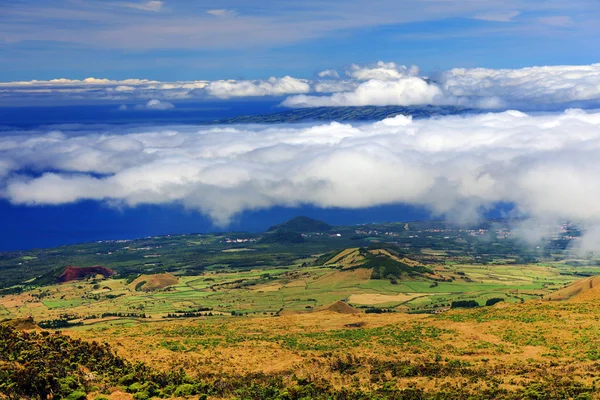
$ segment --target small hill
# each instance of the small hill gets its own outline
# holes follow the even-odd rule
[[[112,276],[116,274],[114,270],[107,268],[103,266],[97,265],[98,266],[84,267],[67,266],[63,272],[57,277],[57,282],[62,283],[71,281],[84,279],[92,276],[101,275],[107,278]]]
[[[281,224],[276,225],[269,228],[268,231],[291,232],[307,233],[312,232],[326,232],[331,230],[332,226],[322,221],[317,220],[304,216],[299,216]]]
[[[161,273],[163,274],[143,275],[140,276],[132,282],[129,286],[132,290],[139,291],[154,291],[166,288],[173,285],[177,284],[179,281],[178,277],[174,276],[173,274],[167,273]]]
[[[324,311],[329,311],[341,314],[360,314],[363,312],[362,311],[351,306],[344,302],[340,301],[337,301],[325,307],[321,310]]]
[[[277,231],[266,234],[259,241],[259,243],[266,244],[293,244],[306,242],[304,238],[301,234],[297,232],[287,231]]]
[[[315,261],[316,265],[337,266],[343,270],[347,270],[359,268],[372,269],[371,279],[387,279],[391,277],[398,278],[405,276],[413,277],[433,273],[433,271],[416,261],[406,258],[402,253],[393,248],[375,247],[367,248],[350,248],[337,252],[325,254]]]
[[[544,297],[545,300],[554,301],[562,301],[567,300],[581,302],[585,301],[598,300],[600,299],[600,276],[595,276],[593,277],[585,278],[577,281],[571,284],[566,287]]]

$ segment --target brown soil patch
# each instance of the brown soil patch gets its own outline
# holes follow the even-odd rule
[[[360,314],[363,312],[351,306],[344,302],[340,301],[337,301],[332,304],[324,308],[323,311],[329,311],[341,314]]]
[[[413,299],[422,295],[423,294],[406,294],[400,293],[396,295],[387,295],[372,293],[364,293],[360,294],[353,294],[349,297],[348,301],[353,304],[368,305],[373,305],[386,303],[390,303],[405,302]]]
[[[84,267],[67,266],[62,274],[57,278],[57,282],[61,283],[66,282],[83,279],[92,276],[101,275],[106,278],[114,275],[117,273],[113,270],[99,265],[98,266]]]

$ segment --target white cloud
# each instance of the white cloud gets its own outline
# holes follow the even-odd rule
[[[359,81],[376,80],[386,81],[391,80],[397,80],[405,78],[418,76],[419,72],[418,67],[414,66],[408,67],[391,62],[387,63],[380,61],[377,64],[368,66],[351,65],[346,72],[347,75],[354,79]]]
[[[151,0],[153,1],[148,1],[136,3],[131,2],[127,3],[121,3],[123,6],[140,10],[154,12],[159,12],[162,8],[165,2],[156,0]]]
[[[520,15],[520,11],[504,11],[500,12],[492,12],[488,13],[478,14],[473,18],[475,19],[488,21],[499,22],[512,22],[514,18]]]
[[[399,66],[393,63],[380,63],[373,66],[361,67],[354,65],[346,72],[354,79],[350,81],[335,80],[330,83],[323,81],[313,85],[314,92],[319,93],[329,92],[334,94],[327,96],[304,95],[292,96],[284,101],[283,106],[294,107],[381,105],[418,105],[422,104],[451,105],[491,109],[514,108],[529,110],[555,109],[571,105],[596,107],[600,105],[600,64],[576,66],[554,66],[532,67],[520,69],[488,69],[484,68],[462,69],[453,69],[441,74],[436,81],[418,76],[418,68]]]
[[[164,101],[163,101],[156,99],[151,99],[142,107],[149,110],[164,110],[173,109],[175,106],[171,103]]]
[[[514,203],[520,214],[536,220],[580,220],[591,226],[600,223],[600,183],[597,178],[600,173],[600,113],[586,113],[579,109],[555,114],[529,115],[516,111],[415,120],[402,116],[370,124],[346,124],[334,123],[309,125],[223,126],[111,127],[102,132],[67,130],[63,132],[20,131],[0,137],[0,194],[14,204],[62,204],[88,199],[121,203],[125,205],[179,203],[208,215],[218,224],[226,225],[236,213],[252,209],[309,204],[321,207],[339,207],[356,208],[396,203],[406,203],[425,207],[441,215],[473,218],[483,208],[501,202]]]
[[[600,64],[573,66],[545,66],[516,69],[459,68],[441,73],[433,80],[420,75],[417,67],[408,67],[393,63],[379,62],[375,64],[365,66],[353,65],[346,69],[346,77],[339,79],[331,72],[327,72],[324,79],[310,80],[285,76],[280,78],[274,77],[264,80],[231,80],[209,81],[204,80],[165,82],[141,79],[110,80],[103,78],[88,78],[83,80],[59,79],[47,81],[34,81],[0,83],[0,105],[16,105],[111,102],[116,105],[127,103],[135,104],[154,99],[171,103],[210,98],[222,99],[263,96],[291,96],[282,104],[292,107],[359,105],[453,105],[490,109],[555,110],[575,107],[590,108],[600,107]]]
[[[236,81],[232,80],[226,81],[215,81],[208,83],[204,89],[210,95],[224,99],[234,97],[271,96],[277,96],[298,93],[307,93],[311,90],[311,86],[307,80],[293,78],[289,76],[281,78],[272,77],[267,80],[243,81]]]
[[[412,105],[437,104],[445,102],[442,92],[437,85],[430,84],[421,78],[415,77],[407,77],[396,80],[390,80],[382,81],[373,79],[360,84],[355,90],[348,92],[343,92],[335,93],[330,96],[316,96],[298,95],[287,98],[282,104],[288,107],[307,107],[330,106],[354,106],[375,105],[379,106],[394,105]]]
[[[340,77],[338,72],[335,70],[331,69],[327,69],[327,70],[320,71],[317,75],[321,78],[336,78],[336,79]]]
[[[497,98],[513,107],[526,107],[533,108],[551,104],[566,104],[570,102],[600,100],[600,64],[578,66],[552,66],[534,67],[519,69],[487,69],[483,68],[465,69],[452,69],[441,76],[442,90],[449,96],[474,99],[479,98]]]
[[[312,86],[312,92],[319,93],[327,93],[346,92],[354,90],[359,86],[360,82],[348,80],[323,80],[314,82]]]
[[[213,9],[205,11],[207,14],[218,17],[226,17],[235,16],[236,14],[237,13],[233,10],[223,9]]]

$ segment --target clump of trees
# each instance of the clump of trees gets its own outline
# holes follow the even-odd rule
[[[392,313],[397,312],[394,310],[389,308],[369,307],[367,308],[366,308],[364,312],[368,314],[371,313],[375,314]]]
[[[101,314],[101,318],[111,317],[132,318],[149,318],[148,314],[142,313],[138,313],[132,312],[128,313],[116,312],[117,313],[111,312],[108,312]]]
[[[487,300],[485,304],[487,306],[492,306],[500,302],[506,301],[502,298],[491,298]]]
[[[40,328],[47,329],[62,329],[77,326],[83,325],[83,322],[81,321],[74,322],[67,319],[58,318],[60,319],[47,320],[41,321],[37,324]]]
[[[451,303],[451,308],[474,308],[479,307],[479,303],[477,301],[473,300],[456,300]]]
[[[198,312],[184,312],[180,313],[168,313],[166,317],[162,317],[165,318],[193,318],[207,316],[213,316],[212,312],[204,312],[206,313]]]

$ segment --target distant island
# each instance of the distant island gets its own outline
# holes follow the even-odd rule
[[[460,114],[482,112],[478,110],[454,106],[444,106],[424,105],[422,106],[354,106],[301,108],[272,113],[257,115],[247,115],[217,120],[212,122],[216,124],[281,123],[306,122],[317,121],[372,121],[381,120],[399,115],[406,115],[415,118],[426,118],[434,116],[456,115]]]

